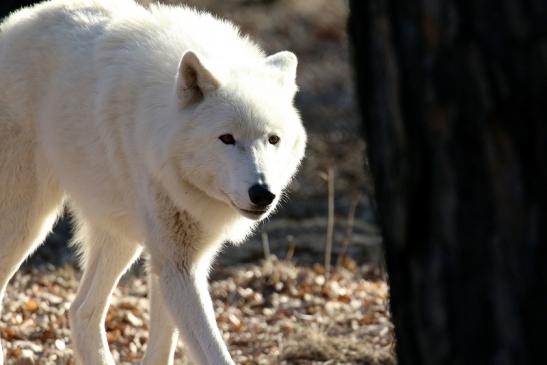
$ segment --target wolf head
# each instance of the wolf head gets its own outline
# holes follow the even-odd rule
[[[242,215],[253,220],[259,220],[267,216],[277,204],[285,188],[295,173],[303,157],[306,143],[306,134],[293,101],[297,88],[295,83],[297,59],[293,53],[283,51],[243,67],[227,70],[218,65],[213,66],[193,51],[187,51],[181,59],[176,80],[176,97],[181,117],[184,121],[178,142],[180,176],[209,196],[230,206]]]

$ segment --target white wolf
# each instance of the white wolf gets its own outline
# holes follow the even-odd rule
[[[225,241],[241,242],[257,222],[269,214],[303,158],[307,136],[293,103],[297,60],[293,53],[283,51],[268,57],[230,23],[184,7],[153,6],[148,10],[129,0],[53,0],[12,14],[0,27],[0,300],[8,281],[28,254],[41,243],[67,199],[79,225],[78,234],[84,271],[80,288],[70,310],[73,346],[79,362],[90,365],[113,364],[103,327],[110,294],[125,270],[145,248],[150,257],[151,334],[143,364],[171,364],[178,332],[196,364],[234,364],[216,324],[206,276],[212,259]]]

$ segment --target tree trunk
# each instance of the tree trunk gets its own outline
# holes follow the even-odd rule
[[[547,353],[544,343],[547,326],[547,43],[547,2],[543,0],[427,0],[352,0],[349,29],[354,48],[358,95],[363,115],[364,132],[384,237],[387,264],[391,289],[391,308],[396,330],[398,358],[401,365],[502,364],[547,364]]]

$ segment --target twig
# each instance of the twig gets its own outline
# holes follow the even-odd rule
[[[269,239],[267,233],[268,232],[262,231],[261,235],[262,239],[263,250],[265,259],[266,260],[268,261],[270,258],[270,254]]]
[[[361,194],[357,191],[353,196],[349,210],[346,225],[346,229],[344,239],[342,243],[342,248],[339,256],[338,257],[336,266],[339,267],[342,263],[342,261],[347,254],[348,249],[353,239],[353,232],[355,217],[356,210],[359,203],[361,199]]]
[[[324,264],[326,272],[328,273],[330,272],[332,251],[334,230],[334,203],[335,199],[334,186],[334,170],[331,164],[327,171],[328,200],[328,213],[327,228],[325,246],[325,253]]]
[[[288,248],[286,256],[286,260],[290,261],[293,257],[295,252],[295,243],[294,238],[292,235],[288,235],[287,238]]]

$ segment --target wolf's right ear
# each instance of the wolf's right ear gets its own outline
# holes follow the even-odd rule
[[[298,61],[296,56],[294,53],[287,51],[282,51],[269,56],[266,59],[266,64],[271,67],[277,70],[278,80],[281,85],[287,89],[293,97],[298,88],[296,84],[296,74]]]
[[[179,68],[177,78],[177,94],[181,103],[182,107],[201,101],[207,94],[219,88],[220,82],[203,63],[198,55],[193,51],[189,50],[183,55],[179,65]]]

